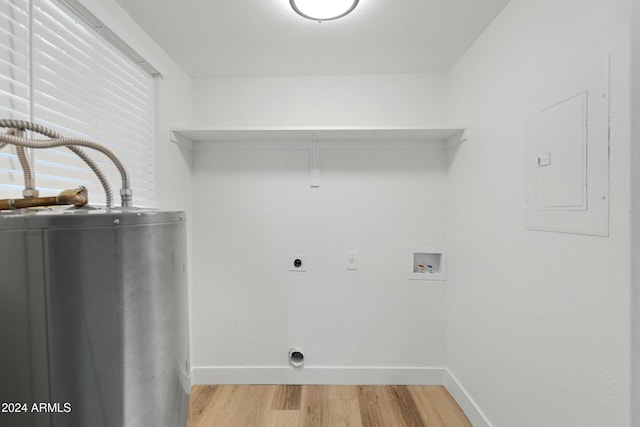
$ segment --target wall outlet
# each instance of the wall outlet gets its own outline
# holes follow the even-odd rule
[[[305,272],[306,270],[306,255],[296,254],[291,254],[289,257],[289,271],[294,271]]]

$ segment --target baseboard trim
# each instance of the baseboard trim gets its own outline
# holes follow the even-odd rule
[[[443,384],[461,408],[471,423],[473,427],[494,427],[466,390],[452,373],[447,369],[445,369],[444,381]]]
[[[299,369],[288,367],[235,367],[193,367],[191,379],[193,384],[331,384],[392,385],[396,384],[419,385],[442,385],[446,374],[446,368],[398,367],[306,367]]]

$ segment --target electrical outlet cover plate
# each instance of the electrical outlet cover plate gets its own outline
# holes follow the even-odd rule
[[[290,254],[289,259],[289,271],[305,272],[307,264],[306,261],[306,255],[298,254]]]

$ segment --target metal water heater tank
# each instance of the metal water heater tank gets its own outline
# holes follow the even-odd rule
[[[18,427],[182,427],[187,425],[190,387],[187,306],[186,253],[186,227],[183,213],[128,209],[120,210],[73,210],[0,213],[0,403],[0,425]]]

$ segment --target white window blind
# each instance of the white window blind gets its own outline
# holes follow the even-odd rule
[[[29,52],[29,5],[28,0],[0,0],[0,117],[26,120],[30,119]],[[13,148],[6,147],[0,150],[0,197],[12,194],[18,198],[21,194],[21,190],[24,186],[23,176]]]
[[[102,36],[89,24],[57,0],[31,0],[30,15],[27,7],[26,35],[27,63],[27,111],[34,121],[51,128],[66,136],[77,136],[99,141],[117,154],[130,172],[135,206],[155,206],[155,167],[154,163],[155,117],[155,79]],[[56,193],[63,189],[83,185],[89,188],[91,204],[105,204],[104,194],[99,181],[78,157],[66,148],[32,151],[35,159],[36,183],[41,193]],[[114,202],[118,202],[118,190],[121,185],[120,175],[107,158],[98,152],[86,150],[106,174],[114,190]],[[19,0],[0,0],[4,7],[15,3]],[[21,189],[21,182],[10,182],[15,198],[15,183]],[[15,159],[8,157],[17,172],[19,166]],[[15,110],[12,117],[19,117],[21,110]]]

